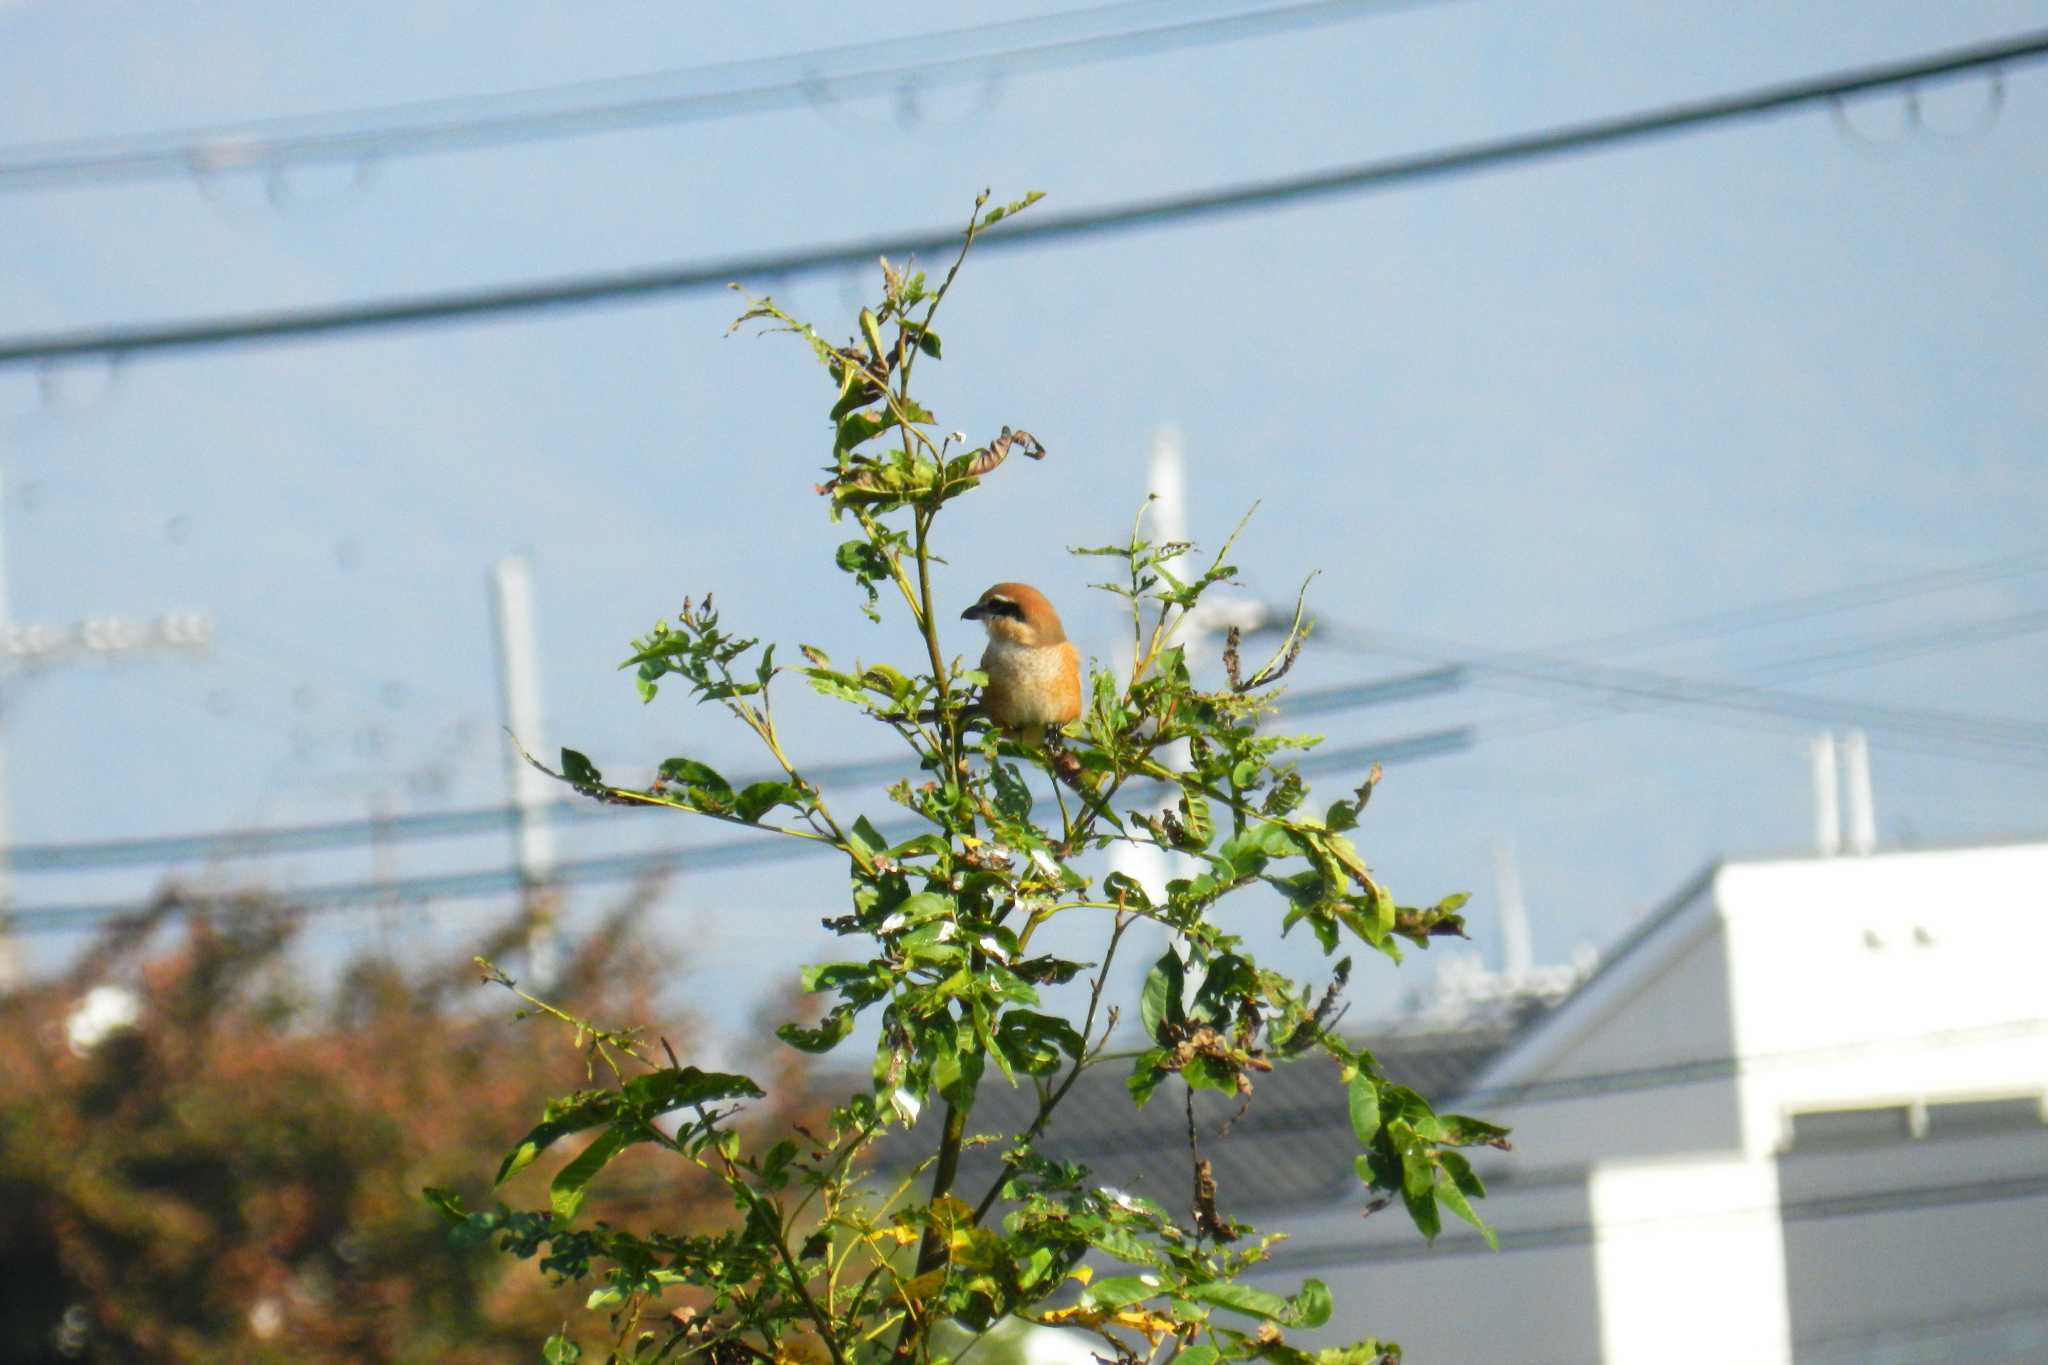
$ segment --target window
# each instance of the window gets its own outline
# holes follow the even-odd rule
[[[1930,1136],[1938,1137],[1997,1131],[2010,1131],[2043,1126],[2042,1099],[2038,1096],[1953,1102],[1929,1103],[1926,1107],[1926,1130]]]
[[[1883,1107],[1816,1111],[1792,1114],[1791,1119],[1791,1146],[1795,1148],[1846,1146],[1906,1140],[1912,1132],[1910,1107],[1904,1104]]]

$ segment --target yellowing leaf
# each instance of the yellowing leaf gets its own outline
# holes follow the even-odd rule
[[[787,1331],[778,1342],[774,1358],[776,1365],[829,1365],[831,1354],[823,1341],[813,1329],[798,1328]]]
[[[1098,1330],[1108,1326],[1120,1327],[1139,1332],[1154,1346],[1167,1337],[1175,1334],[1180,1324],[1170,1316],[1136,1306],[1130,1306],[1110,1311],[1077,1306],[1048,1311],[1036,1319],[1040,1324],[1050,1326],[1069,1326]]]

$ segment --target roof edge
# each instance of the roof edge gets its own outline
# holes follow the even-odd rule
[[[1520,1085],[1591,1030],[1639,984],[1647,980],[1687,950],[1715,918],[1712,888],[1728,861],[1717,858],[1703,867],[1626,932],[1592,975],[1566,998],[1547,1011],[1469,1080],[1460,1095]]]

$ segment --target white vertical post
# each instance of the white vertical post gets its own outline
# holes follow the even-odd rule
[[[1109,845],[1108,860],[1110,871],[1120,872],[1136,881],[1155,905],[1165,904],[1165,885],[1172,874],[1167,855],[1154,845],[1117,841]],[[1116,649],[1115,663],[1120,678],[1128,678],[1134,662],[1129,642],[1120,637]],[[1149,970],[1150,962],[1142,964]]]
[[[1824,732],[1813,740],[1811,747],[1816,849],[1822,856],[1832,856],[1840,851],[1841,829],[1835,740],[1832,734]]]
[[[1876,843],[1874,806],[1867,735],[1861,730],[1851,730],[1842,737],[1841,752],[1846,801],[1847,847],[1853,854],[1866,855],[1874,851]]]
[[[1148,466],[1148,490],[1151,494],[1149,538],[1155,545],[1189,540],[1186,485],[1180,429],[1168,424],[1154,432]],[[1151,846],[1116,845],[1111,864],[1136,879],[1158,905],[1164,903],[1166,882],[1186,873],[1182,856]],[[1165,644],[1180,644],[1191,656],[1198,647],[1203,630],[1191,612],[1181,619]],[[1186,767],[1188,759],[1187,743],[1179,741],[1159,753],[1162,765],[1175,771]],[[1178,934],[1161,930],[1161,951],[1173,951],[1185,958],[1185,952]],[[1163,565],[1185,582],[1189,556],[1181,554]],[[1141,972],[1150,971],[1151,957],[1138,965]],[[1200,983],[1188,980],[1185,988],[1191,992]],[[1128,674],[1132,665],[1127,660],[1124,672]]]
[[[530,564],[521,556],[506,556],[494,565],[493,580],[503,721],[522,748],[546,756],[538,678]],[[553,795],[547,777],[524,762],[515,748],[506,750],[513,809],[516,850],[521,880],[529,899],[541,895],[555,863],[552,834],[543,811]],[[537,904],[529,942],[529,971],[543,982],[555,975],[555,935],[551,908]]]
[[[1530,925],[1511,842],[1496,838],[1493,847],[1499,920],[1502,939],[1503,971],[1511,987],[1525,980],[1534,964]]]

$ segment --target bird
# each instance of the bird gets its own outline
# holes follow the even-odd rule
[[[983,592],[961,618],[982,622],[989,640],[979,666],[989,679],[981,700],[986,714],[1013,736],[1034,747],[1042,743],[1046,730],[1072,723],[1081,713],[1081,686],[1078,656],[1049,600],[1035,588],[1018,582],[998,582]]]

